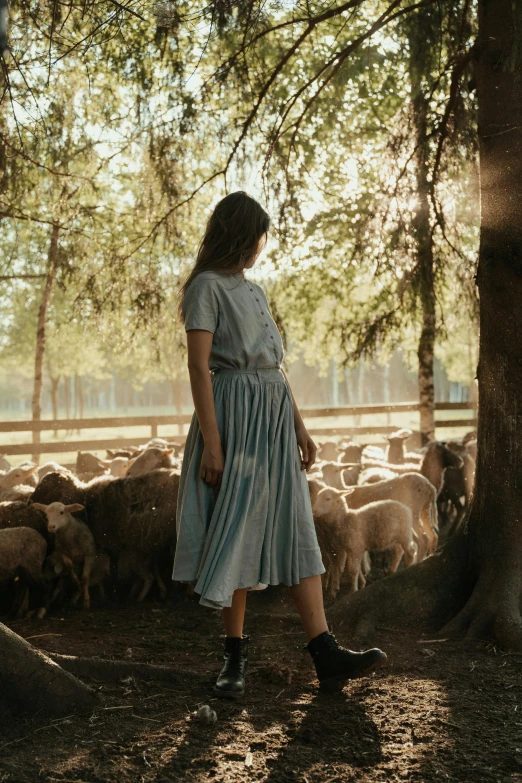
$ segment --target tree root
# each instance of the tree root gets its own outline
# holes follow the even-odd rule
[[[338,600],[328,611],[336,626],[361,639],[371,637],[379,626],[396,628],[413,627],[436,633],[453,616],[460,611],[471,593],[476,577],[467,568],[467,542],[464,534],[454,537],[444,549],[418,564],[373,583],[361,590]]]
[[[96,657],[86,657],[67,655],[50,652],[49,656],[64,669],[79,677],[90,679],[107,681],[120,679],[126,677],[135,677],[145,679],[152,679],[182,686],[201,679],[201,675],[192,671],[184,671],[163,665],[158,665],[127,661],[104,659]]]
[[[518,652],[522,652],[522,617],[520,611],[520,589],[519,566],[515,564],[510,567],[506,564],[501,574],[495,574],[490,578],[485,574],[479,578],[468,601],[458,614],[442,628],[441,633],[447,636],[462,636],[470,640],[477,640],[486,637],[493,637],[502,649]]]
[[[39,711],[55,714],[62,714],[72,712],[91,712],[101,704],[101,697],[92,689],[60,666],[45,653],[35,648],[4,625],[0,623],[0,697],[9,706],[24,710]]]

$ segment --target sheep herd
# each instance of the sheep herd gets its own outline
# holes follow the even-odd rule
[[[351,441],[340,443],[328,442],[321,445],[316,462],[308,477],[313,514],[326,570],[324,581],[328,596],[335,597],[342,583],[352,592],[364,587],[373,562],[385,553],[385,571],[393,574],[401,564],[406,567],[434,553],[440,541],[445,540],[457,529],[469,506],[474,482],[476,447],[475,433],[469,433],[460,441],[431,441],[418,452],[407,453],[404,443],[414,434],[409,430],[402,429],[390,436],[387,451],[374,446],[362,446]]]
[[[89,453],[79,453],[75,471],[51,461],[41,466],[28,462],[13,467],[0,455],[0,612],[20,617],[35,615],[40,618],[68,603],[90,607],[92,588],[102,600],[108,587],[117,597],[125,594],[141,602],[151,593],[160,599],[168,595],[176,540],[175,518],[183,447],[156,437],[144,445],[120,451],[108,451],[105,461]],[[392,573],[434,553],[441,539],[445,539],[458,527],[469,505],[473,486],[476,446],[473,432],[459,442],[431,442],[420,451],[408,453],[404,446],[412,431],[401,430],[390,436],[387,450],[346,441],[321,443],[315,464],[307,476],[314,521],[326,571],[323,577],[327,595],[335,597],[343,583],[350,592],[364,587],[374,565]],[[188,596],[193,586],[182,586]]]

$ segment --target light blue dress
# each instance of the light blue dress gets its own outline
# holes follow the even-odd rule
[[[306,474],[300,467],[301,458],[295,432],[291,393],[280,367],[285,352],[263,288],[239,273],[230,277],[206,270],[193,279],[186,292],[183,307],[185,330],[204,329],[214,333],[210,363],[217,421],[224,453],[224,469],[219,490],[208,485],[199,475],[204,444],[197,417],[194,411],[187,437],[182,464],[176,515],[177,543],[171,579],[183,582],[195,582],[194,591],[201,595],[200,604],[215,608],[231,606],[234,589],[260,589],[269,584],[297,584],[303,578],[325,572],[315,530]]]

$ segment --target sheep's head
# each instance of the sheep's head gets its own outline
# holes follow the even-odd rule
[[[354,490],[341,491],[331,487],[327,487],[319,491],[312,506],[314,515],[319,516],[329,516],[340,510],[347,511],[345,496],[350,494]]]
[[[135,476],[147,473],[158,468],[166,467],[168,468],[172,467],[172,463],[170,456],[173,452],[173,448],[148,447],[139,455],[129,460],[126,476]]]
[[[70,522],[72,513],[84,510],[83,504],[75,503],[66,505],[57,501],[46,505],[39,503],[33,503],[33,507],[45,513],[47,518],[47,528],[50,533],[54,533],[58,530],[67,527]]]
[[[440,460],[443,467],[446,468],[461,468],[463,465],[463,458],[450,449],[444,442],[433,441],[428,444],[427,450],[435,455]]]
[[[312,507],[317,496],[320,491],[326,488],[326,485],[322,482],[316,479],[308,478],[308,486],[310,494],[311,504],[312,502]]]
[[[5,490],[13,488],[13,487],[24,483],[25,479],[36,471],[38,466],[34,465],[29,467],[19,466],[7,471],[0,479],[0,489]]]

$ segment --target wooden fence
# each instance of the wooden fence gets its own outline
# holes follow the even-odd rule
[[[44,431],[63,431],[113,428],[150,427],[150,438],[158,437],[158,427],[178,425],[179,429],[191,422],[192,414],[170,415],[96,418],[31,421],[0,422],[0,433],[29,432],[34,440],[34,433],[38,433],[37,440],[40,441],[40,433]],[[33,455],[81,451],[113,449],[134,446],[144,438],[134,436],[92,440],[59,440],[55,441],[0,444],[0,453],[7,455]],[[302,408],[301,412],[304,419],[320,418],[329,419],[345,416],[362,416],[376,414],[386,414],[390,419],[393,414],[418,411],[418,403],[399,403],[390,405],[373,405],[347,406],[331,408]],[[333,426],[309,427],[309,431],[312,436],[351,435],[355,437],[367,435],[389,435],[401,425],[389,423],[385,425],[367,426]],[[436,427],[441,428],[448,427],[469,430],[476,428],[475,413],[470,403],[436,403],[436,413],[460,410],[473,412],[471,417],[462,419],[436,420]],[[186,434],[168,435],[169,442],[183,442]]]

